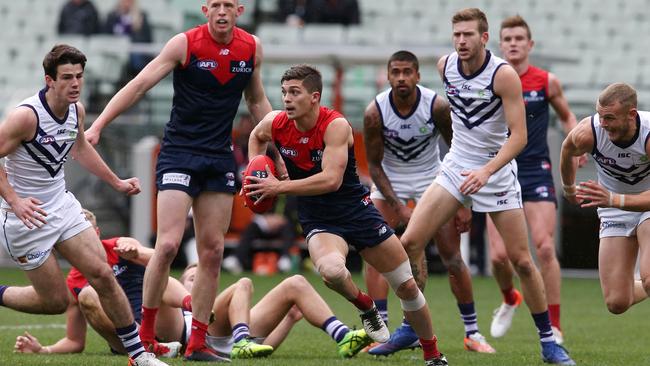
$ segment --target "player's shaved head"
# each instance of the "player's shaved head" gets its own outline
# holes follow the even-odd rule
[[[637,108],[637,95],[636,90],[626,83],[614,83],[606,87],[600,94],[598,98],[598,104],[601,106],[610,106],[619,103],[626,108]]]

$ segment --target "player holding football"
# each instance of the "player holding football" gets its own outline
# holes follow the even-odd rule
[[[327,286],[339,293],[358,308],[366,331],[375,341],[386,342],[390,335],[371,298],[357,287],[345,265],[349,244],[356,248],[365,261],[382,273],[399,298],[406,318],[412,325],[422,344],[426,365],[447,365],[446,358],[438,351],[426,300],[414,280],[406,253],[392,230],[385,222],[370,200],[367,189],[360,184],[356,171],[356,161],[354,157],[352,127],[340,113],[320,106],[322,83],[320,72],[308,65],[298,65],[286,70],[281,80],[284,110],[270,112],[252,132],[249,142],[249,157],[264,154],[269,142],[275,143],[286,165],[290,179],[281,181],[271,175],[267,178],[246,177],[253,182],[245,186],[249,196],[260,194],[259,201],[282,194],[298,195],[299,219],[308,242],[310,255]]]

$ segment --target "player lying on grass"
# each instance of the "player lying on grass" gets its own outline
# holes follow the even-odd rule
[[[304,317],[310,324],[323,330],[337,343],[338,353],[341,357],[349,358],[354,356],[372,341],[364,329],[352,330],[336,318],[330,308],[306,279],[300,275],[295,275],[285,279],[268,292],[258,303],[250,308],[253,291],[253,282],[247,277],[242,278],[218,294],[213,307],[213,318],[208,328],[207,344],[219,354],[232,354],[236,352],[240,354],[236,340],[241,331],[242,320],[251,327],[246,329],[255,342],[277,349],[297,322]],[[196,265],[190,265],[184,272],[180,280],[189,292],[192,287],[196,271]]]

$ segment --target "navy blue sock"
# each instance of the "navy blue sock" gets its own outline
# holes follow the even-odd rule
[[[384,323],[388,324],[388,304],[387,299],[376,299],[374,301],[380,315]]]
[[[463,321],[465,329],[466,337],[468,337],[472,334],[476,333],[479,331],[477,323],[477,315],[475,309],[474,302],[463,304],[457,304],[458,307],[461,314],[461,318]]]
[[[321,327],[321,329],[325,331],[337,343],[341,341],[349,331],[349,328],[343,323],[336,318],[336,316],[332,316],[325,321]]]
[[[0,285],[0,306],[4,306],[3,295],[5,291],[9,286],[4,285]]]
[[[542,343],[549,342],[554,342],[554,339],[551,327],[550,318],[548,310],[541,313],[535,314],[531,314],[533,318],[538,331],[539,336]]]
[[[145,350],[142,345],[139,337],[138,328],[137,324],[135,322],[130,325],[126,327],[122,328],[116,328],[116,332],[123,345],[129,356],[133,359],[137,358],[141,354],[146,351]]]

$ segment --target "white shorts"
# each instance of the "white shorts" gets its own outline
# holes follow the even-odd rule
[[[61,197],[64,201],[57,208],[46,210],[48,216],[46,217],[47,223],[39,228],[35,227],[31,229],[27,228],[12,212],[2,209],[0,219],[2,223],[0,229],[0,242],[20,268],[24,270],[32,270],[42,265],[49,256],[54,245],[72,237],[91,227],[91,223],[87,221],[80,204],[72,193],[67,192]]]
[[[401,175],[393,177],[389,177],[389,180],[394,191],[397,197],[404,203],[410,200],[414,200],[417,204],[423,194],[435,179],[436,174],[429,174],[425,176],[423,175],[416,176],[412,175]],[[386,200],[374,183],[371,188],[370,199]]]
[[[477,169],[476,168],[464,167],[450,159],[449,154],[444,157],[440,174],[436,177],[435,182],[444,188],[466,207],[470,207],[477,212],[496,212],[522,208],[521,192],[521,188],[517,178],[517,166],[514,160],[510,162],[490,177],[486,185],[479,190],[478,192],[468,196],[464,195],[460,192],[459,188],[466,178],[460,172]]]
[[[597,212],[600,220],[599,238],[612,237],[632,237],[636,236],[636,228],[644,221],[650,218],[650,212],[637,212],[627,211],[616,208],[598,208]]]

